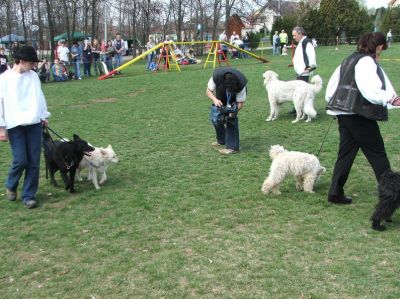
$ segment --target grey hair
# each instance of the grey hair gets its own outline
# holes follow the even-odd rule
[[[293,28],[293,31],[296,31],[298,34],[305,35],[305,31],[303,27],[297,26]]]

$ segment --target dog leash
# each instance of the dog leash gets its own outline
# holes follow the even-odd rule
[[[56,131],[52,130],[49,126],[47,126],[44,128],[50,131],[58,137],[62,139],[61,140],[65,141],[69,141],[68,140],[59,135]]]
[[[49,130],[58,137],[61,138],[62,141],[67,142],[68,142],[68,140],[64,138],[59,134],[55,131],[51,129],[51,128],[47,126],[47,127],[43,128]],[[95,168],[99,168],[101,166],[97,166],[92,163],[84,156],[83,158],[92,166]],[[73,164],[69,167],[67,165],[67,169],[69,169]],[[54,142],[52,138],[51,140],[53,143],[54,145]]]
[[[317,154],[316,155],[318,158],[319,156],[319,155],[325,142],[329,131],[331,126],[332,126],[332,124],[335,119],[335,117],[332,117],[332,119],[325,133],[325,135],[322,142]]]

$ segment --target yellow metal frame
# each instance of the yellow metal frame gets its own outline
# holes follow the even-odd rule
[[[102,80],[107,78],[119,71],[142,59],[147,56],[147,54],[157,50],[167,44],[173,44],[177,45],[190,44],[190,45],[197,44],[207,44],[212,43],[212,44],[216,43],[225,44],[230,47],[236,49],[241,52],[245,53],[250,56],[264,63],[270,62],[268,60],[260,56],[254,54],[248,51],[244,50],[229,43],[221,41],[195,41],[193,42],[170,42],[160,43],[154,47],[138,56],[134,58],[128,62],[108,73],[99,77],[98,80]],[[174,61],[176,64],[178,69],[180,70],[179,66],[176,61]],[[213,68],[215,68],[215,63],[214,61]]]

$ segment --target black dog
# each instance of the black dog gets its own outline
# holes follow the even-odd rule
[[[379,196],[379,201],[373,214],[371,218],[372,224],[372,228],[381,232],[387,228],[381,224],[382,219],[388,221],[386,222],[391,222],[391,217],[396,209],[400,207],[400,172],[387,171],[383,175],[379,184],[378,190]]]
[[[53,141],[50,135],[46,129],[44,129],[43,134],[44,154],[46,165],[46,179],[47,177],[47,170],[49,171],[51,184],[57,186],[54,176],[55,172],[59,170],[65,185],[66,190],[68,190],[72,193],[75,192],[74,185],[76,171],[84,155],[89,155],[95,148],[91,146],[77,135],[73,134],[73,141]]]

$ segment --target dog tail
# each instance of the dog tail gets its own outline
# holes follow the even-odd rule
[[[309,91],[309,93],[307,96],[306,100],[304,104],[303,112],[311,118],[315,118],[317,114],[317,113],[314,107],[314,95],[310,93],[312,93],[312,91]]]
[[[314,76],[311,80],[312,85],[313,83],[313,88],[314,94],[316,94],[320,92],[323,86],[323,82],[321,77],[318,75]]]

